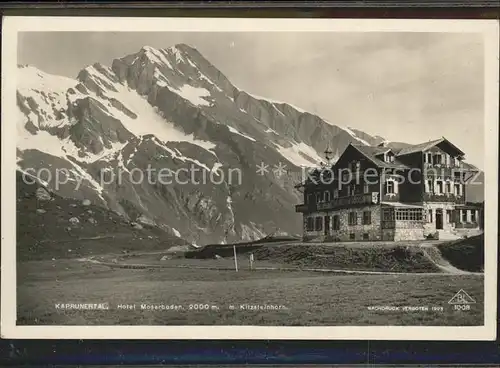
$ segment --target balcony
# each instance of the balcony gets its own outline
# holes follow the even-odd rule
[[[360,205],[366,205],[378,203],[378,193],[376,193],[376,197],[373,196],[371,192],[367,194],[359,194],[351,196],[336,198],[328,202],[313,203],[296,205],[296,212],[300,212],[302,213],[306,212],[325,211],[331,210],[339,208],[350,207]]]
[[[300,204],[295,206],[295,212],[303,213],[308,212],[312,212],[313,210],[314,209],[309,207],[313,207],[307,204]]]
[[[464,196],[460,195],[451,194],[447,194],[427,193],[427,192],[423,194],[423,201],[428,202],[445,202],[456,203],[461,204],[465,202],[465,200]]]
[[[424,164],[423,171],[423,177],[441,177],[458,178],[456,179],[462,178],[467,175],[472,171],[468,169],[463,167],[450,166],[440,165],[433,165],[427,166],[430,164]]]

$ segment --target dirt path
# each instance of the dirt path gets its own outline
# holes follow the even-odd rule
[[[424,255],[440,269],[445,273],[450,274],[456,275],[465,274],[477,274],[472,272],[461,270],[453,266],[444,258],[439,250],[434,244],[430,244],[422,243],[421,246]]]

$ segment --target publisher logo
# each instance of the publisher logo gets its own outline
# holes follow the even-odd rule
[[[470,310],[470,305],[476,303],[476,301],[462,289],[454,295],[447,303],[453,305],[455,310]]]

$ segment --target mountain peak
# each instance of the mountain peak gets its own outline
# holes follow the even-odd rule
[[[172,48],[174,48],[182,52],[188,53],[196,53],[201,55],[197,49],[187,44],[183,43],[178,43],[171,47]]]
[[[140,51],[147,52],[153,52],[158,51],[157,49],[151,46],[146,45],[142,47]]]

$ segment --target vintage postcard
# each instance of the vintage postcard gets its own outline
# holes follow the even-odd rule
[[[2,38],[2,236],[1,335],[8,338],[329,339],[493,340],[496,334],[499,22],[486,20],[237,19],[41,17],[5,17]]]

